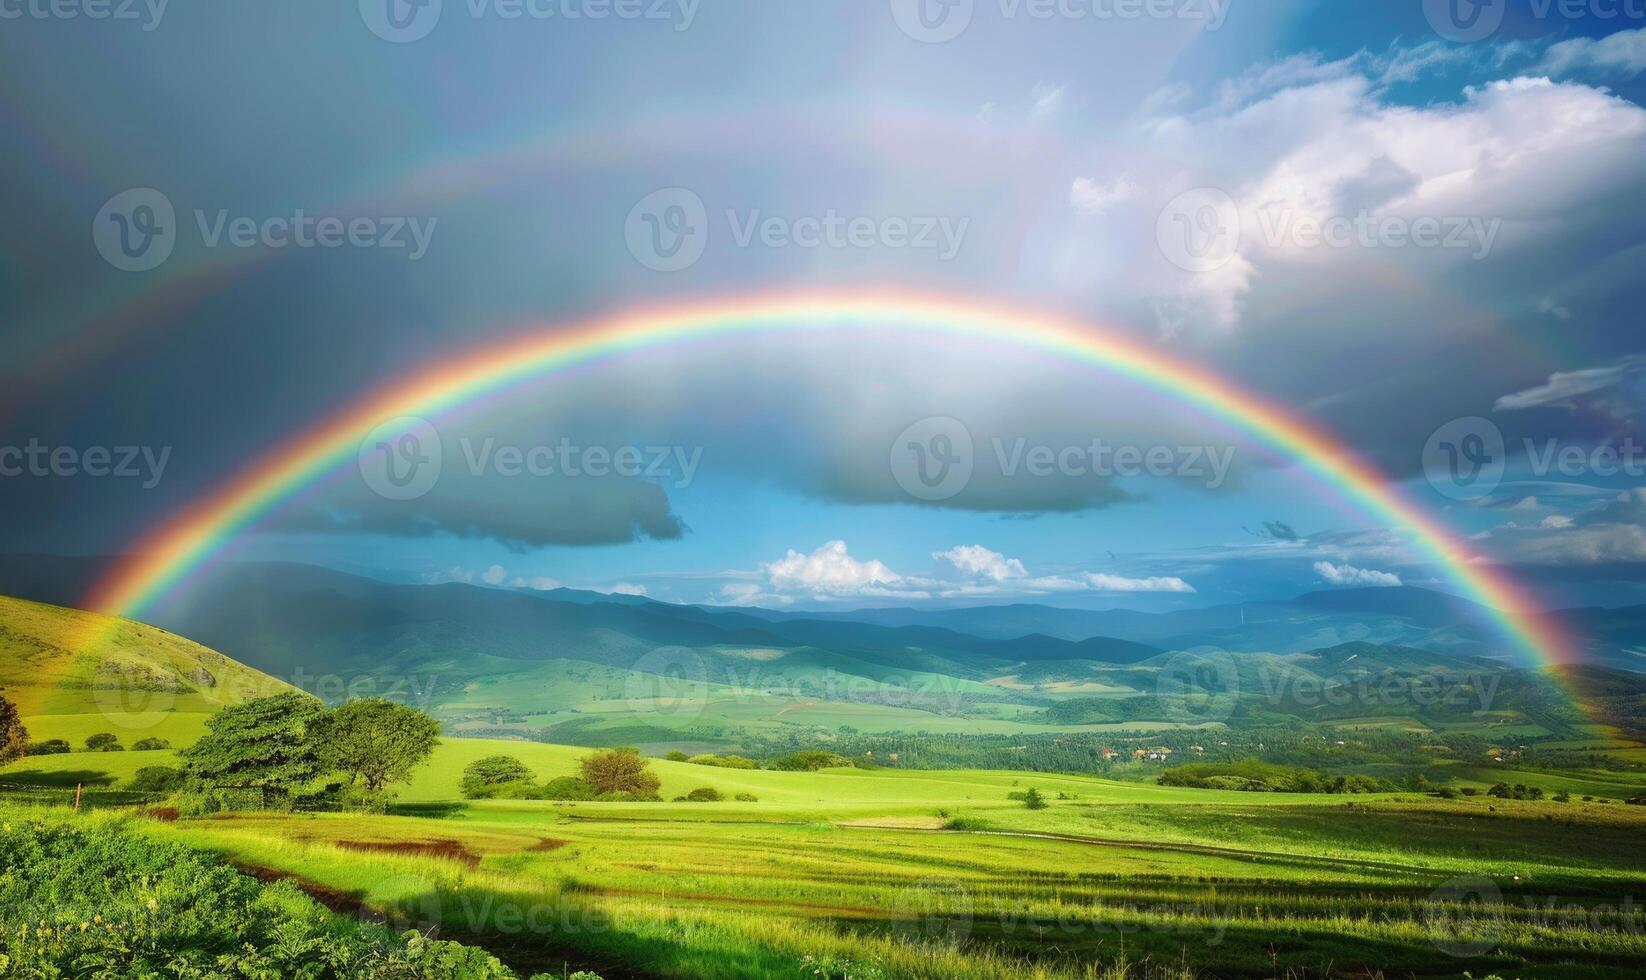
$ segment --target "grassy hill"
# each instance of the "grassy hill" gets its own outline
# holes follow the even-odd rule
[[[171,632],[131,620],[0,596],[0,694],[17,704],[34,742],[61,737],[77,745],[90,733],[111,732],[127,744],[143,738],[162,738],[178,745],[193,742],[203,730],[203,721],[224,706],[252,697],[292,690],[289,685]]]

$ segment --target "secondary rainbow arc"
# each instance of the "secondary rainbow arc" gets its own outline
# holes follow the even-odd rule
[[[569,366],[626,351],[716,336],[762,331],[894,328],[973,337],[1037,348],[1108,369],[1179,398],[1245,430],[1305,464],[1372,515],[1408,531],[1419,548],[1435,560],[1461,593],[1491,609],[1506,637],[1540,664],[1569,660],[1566,642],[1517,584],[1454,539],[1442,526],[1402,497],[1384,476],[1320,428],[1198,367],[1116,332],[1108,332],[1050,313],[994,306],[963,298],[925,293],[822,293],[759,295],[632,311],[561,326],[546,326],[393,382],[284,443],[213,492],[144,536],[96,585],[87,600],[91,609],[136,618],[238,533],[286,499],[354,457],[366,432],[395,417],[436,415],[513,384]]]

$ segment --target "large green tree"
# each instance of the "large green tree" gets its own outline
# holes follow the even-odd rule
[[[320,752],[328,714],[322,702],[307,694],[287,693],[247,701],[224,709],[205,722],[209,733],[179,754],[188,778],[212,788],[254,790],[260,792],[265,807],[288,797],[326,771]]]
[[[332,711],[326,727],[322,757],[328,769],[346,775],[351,786],[360,781],[368,791],[379,792],[389,783],[404,780],[414,768],[426,760],[438,743],[440,727],[436,720],[417,709],[381,698],[350,701]]]
[[[0,697],[0,766],[21,757],[29,740],[29,735],[22,723],[16,705],[5,697]]]
[[[637,796],[648,796],[656,793],[661,781],[649,768],[649,762],[632,749],[615,748],[597,752],[583,758],[581,762],[582,777],[600,794],[629,794]]]

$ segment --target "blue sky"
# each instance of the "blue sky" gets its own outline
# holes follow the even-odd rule
[[[903,288],[1058,312],[1152,344],[1278,402],[1339,435],[1417,501],[1556,605],[1643,602],[1646,469],[1606,464],[1642,441],[1641,247],[1646,235],[1646,11],[1622,2],[1173,2],[1156,18],[1104,0],[1053,5],[995,0],[927,9],[953,38],[921,37],[905,1],[659,3],[596,19],[599,0],[556,0],[514,9],[476,0],[397,8],[418,38],[385,27],[389,0],[314,2],[264,7],[137,5],[132,19],[52,16],[50,7],[0,4],[0,149],[10,166],[0,197],[0,330],[6,337],[0,447],[168,449],[165,472],[151,481],[23,471],[0,477],[4,550],[112,555],[296,431],[407,372],[538,325],[634,306],[762,290]],[[1400,529],[1383,527],[1244,434],[1114,377],[1004,345],[933,343],[889,329],[871,335],[764,338],[647,352],[527,385],[435,425],[446,463],[438,486],[413,500],[386,500],[354,466],[283,507],[234,544],[233,556],[316,562],[395,579],[634,590],[676,601],[812,606],[999,601],[1166,608],[1356,585],[1440,584]],[[667,477],[469,473],[464,453],[489,445],[664,448],[677,464]],[[899,484],[890,453],[929,419],[956,419],[973,439],[977,472],[961,493],[929,500]],[[1065,469],[1042,476],[1000,473],[1000,452],[1077,451],[1093,441],[1170,453],[1170,472],[1114,477]],[[118,232],[140,230],[132,189],[153,189],[170,209],[168,255],[154,269],[120,269]],[[645,249],[679,204],[700,206],[705,237],[683,268]],[[299,220],[367,221],[361,235],[328,248],[294,243]],[[1461,486],[1440,471],[1446,446],[1482,449],[1493,466]],[[811,241],[832,220],[860,222],[863,241]],[[1177,467],[1192,452],[1230,460],[1216,479]],[[1235,232],[1190,255],[1170,237],[1223,231]]]

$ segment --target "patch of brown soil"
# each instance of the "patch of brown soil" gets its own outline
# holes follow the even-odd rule
[[[340,840],[333,842],[336,846],[350,851],[431,857],[455,860],[472,869],[480,865],[480,857],[467,849],[461,842],[448,838],[436,838],[419,840],[388,841]]]
[[[537,843],[526,849],[529,852],[535,852],[537,853],[553,851],[565,846],[570,842],[562,839],[546,838],[541,838]]]

